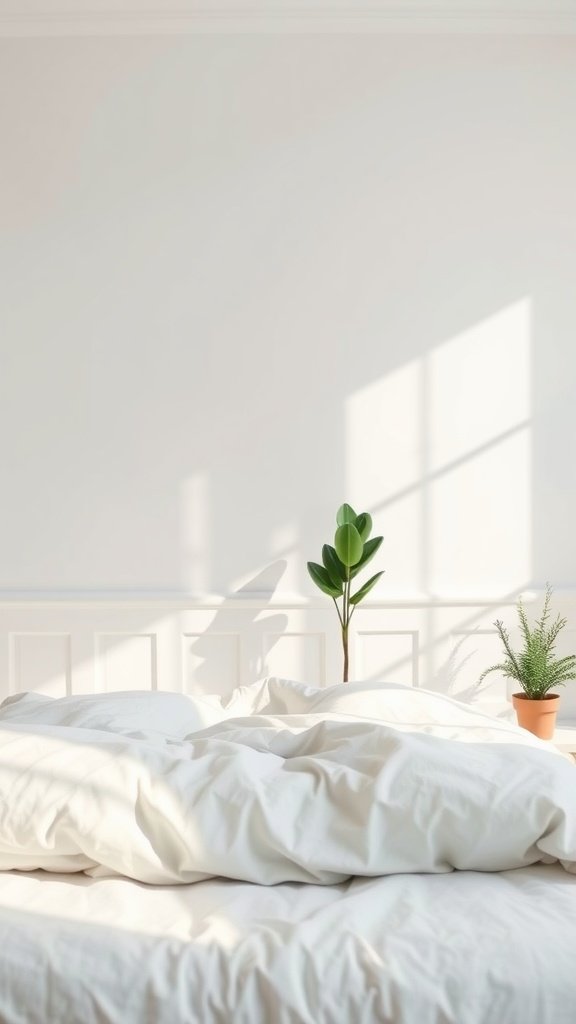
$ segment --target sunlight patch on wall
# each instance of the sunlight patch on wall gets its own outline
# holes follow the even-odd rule
[[[430,472],[441,470],[460,459],[469,459],[476,451],[527,424],[531,414],[530,401],[530,305],[527,299],[509,307],[434,349],[426,358],[428,399],[427,436]]]
[[[513,592],[531,578],[530,560],[530,464],[531,454],[529,429],[525,426],[517,435],[498,442],[494,448],[473,457],[433,482],[430,489],[430,519],[431,539],[430,576],[435,590],[443,594],[489,596]]]
[[[531,301],[523,299],[389,373],[353,394],[345,403],[347,500],[373,513],[376,532],[384,535],[383,561],[387,574],[379,585],[379,593],[451,596],[496,596],[524,586],[531,577]]]
[[[422,554],[420,548],[421,498],[419,487],[422,472],[420,406],[423,367],[421,360],[413,360],[351,395],[345,402],[346,469],[346,498],[359,510],[369,510],[375,518],[374,534],[384,534],[381,563],[386,569],[385,581],[393,587],[394,593],[418,590]]]
[[[426,359],[426,465],[427,495],[425,503],[429,582],[434,591],[462,596],[469,592],[478,595],[511,592],[531,578],[531,546],[530,305],[528,299],[512,305],[434,350]]]

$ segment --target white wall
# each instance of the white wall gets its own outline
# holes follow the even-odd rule
[[[576,41],[568,38],[211,35],[180,38],[6,39],[0,41],[1,450],[0,587],[1,592],[233,592],[239,588],[312,593],[304,568],[331,533],[334,509],[343,498],[369,508],[386,539],[379,595],[511,595],[532,582],[576,585],[575,365],[576,195]]]

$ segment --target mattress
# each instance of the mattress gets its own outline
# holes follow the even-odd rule
[[[572,1024],[576,1018],[576,878],[557,865],[539,865],[500,873],[455,872],[447,875],[402,875],[354,880],[330,887],[289,882],[269,887],[219,879],[182,886],[151,886],[120,878],[94,879],[81,874],[0,873],[0,1018],[4,1024],[247,1024],[374,1024]]]

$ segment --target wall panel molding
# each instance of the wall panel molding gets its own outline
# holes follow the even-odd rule
[[[356,662],[358,675],[363,679],[378,679],[398,682],[415,687],[419,684],[419,630],[358,629],[356,635]]]
[[[71,669],[71,634],[66,632],[31,631],[9,632],[8,637],[9,664],[8,669],[8,693],[14,693],[23,690],[34,690],[50,696],[59,697],[68,695],[72,692]]]
[[[56,696],[107,690],[154,689],[223,694],[268,675],[279,675],[315,685],[334,685],[342,679],[342,656],[339,623],[332,604],[327,600],[269,598],[262,600],[253,595],[248,599],[148,601],[25,601],[0,603],[0,699],[25,688]],[[352,625],[350,678],[396,682],[444,693],[477,705],[488,712],[502,713],[509,705],[510,688],[497,672],[481,688],[477,683],[484,668],[500,659],[499,643],[493,622],[501,617],[509,627],[514,641],[519,641],[513,597],[473,602],[469,600],[367,602],[356,609]],[[559,637],[558,654],[576,651],[576,590],[557,590],[554,596],[554,611],[568,618],[568,626]],[[576,683],[569,683],[562,693],[561,720],[576,721]],[[541,591],[529,593],[525,604],[530,618],[541,610]]]
[[[306,630],[288,630],[282,633],[264,632],[263,637],[262,658],[266,674],[289,678],[298,678],[305,682],[317,681],[317,685],[326,685],[326,633]]]
[[[480,5],[466,8],[440,7],[433,9],[423,4],[414,4],[409,7],[381,2],[373,5],[317,5],[304,8],[282,4],[256,4],[248,6],[198,6],[171,10],[160,6],[110,11],[82,7],[54,9],[47,4],[33,12],[25,13],[15,7],[0,12],[0,37],[47,36],[173,35],[236,33],[272,33],[431,34],[494,34],[551,35],[576,34],[576,9],[554,7],[542,3],[537,7],[516,10],[506,6],[485,8]]]
[[[156,690],[158,685],[157,658],[157,639],[154,633],[136,633],[120,631],[96,632],[94,636],[94,661],[95,689],[103,691],[113,691],[135,689]]]

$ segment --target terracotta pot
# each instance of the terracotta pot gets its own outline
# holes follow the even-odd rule
[[[512,700],[517,716],[518,724],[540,738],[549,740],[553,738],[560,696],[556,694],[546,694],[544,698],[539,700],[531,699],[524,693],[514,693]]]

